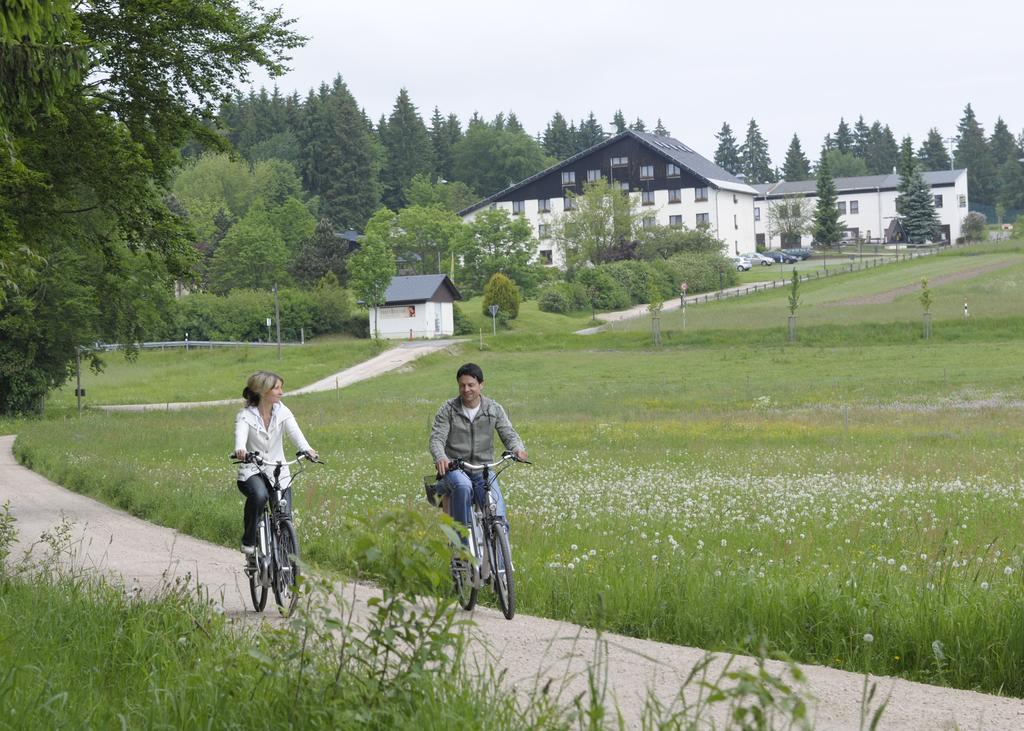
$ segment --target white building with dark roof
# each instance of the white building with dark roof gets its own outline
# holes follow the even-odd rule
[[[837,202],[846,239],[891,241],[891,233],[900,229],[893,222],[897,219],[896,204],[900,176],[896,174],[836,178]],[[954,242],[961,237],[962,222],[969,209],[967,170],[956,170],[923,172],[924,181],[931,186],[936,209],[941,226],[943,241]],[[754,216],[758,248],[783,248],[783,243],[777,231],[772,233],[768,210],[772,205],[792,196],[800,196],[808,200],[811,206],[817,206],[817,180],[804,180],[755,185],[758,194],[754,204]],[[810,246],[813,237],[806,233],[799,242],[785,242],[785,246]]]
[[[725,242],[726,254],[752,250],[755,242],[754,202],[756,190],[674,138],[626,130],[499,192],[460,212],[463,221],[471,221],[479,211],[487,207],[504,208],[512,214],[522,215],[531,223],[538,241],[537,256],[543,263],[564,265],[561,254],[550,237],[552,224],[574,204],[571,194],[580,196],[586,184],[602,177],[626,191],[640,203],[642,226],[685,226],[691,229],[706,225],[713,234]]]
[[[454,334],[454,302],[463,299],[447,275],[441,274],[404,276],[393,277],[385,295],[386,301],[383,306],[370,308],[369,325],[371,336],[378,328],[380,337],[388,339],[405,339],[446,337]]]

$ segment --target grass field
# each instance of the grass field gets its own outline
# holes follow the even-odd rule
[[[105,365],[101,373],[93,373],[83,363],[82,386],[86,391],[86,404],[160,403],[226,399],[240,396],[248,376],[258,369],[268,369],[286,375],[288,387],[294,388],[314,381],[367,359],[378,352],[381,346],[373,341],[334,336],[315,340],[302,345],[283,345],[280,360],[275,347],[247,346],[210,349],[197,348],[142,351],[134,363],[117,350],[102,355]],[[56,409],[76,407],[75,384],[71,382],[50,396],[49,405]]]
[[[653,349],[643,322],[592,337],[559,334],[549,315],[541,333],[509,332],[463,348],[426,357],[407,369],[332,393],[289,399],[307,435],[330,463],[305,475],[295,498],[306,555],[323,566],[349,566],[349,519],[407,505],[423,511],[420,478],[431,468],[425,446],[430,422],[439,401],[454,394],[453,371],[465,360],[479,361],[487,375],[485,392],[503,402],[525,439],[535,464],[505,474],[522,611],[587,623],[630,634],[717,649],[753,651],[761,641],[800,660],[1024,697],[1024,486],[1019,465],[1024,446],[1024,297],[1024,255],[1012,245],[975,250],[980,255],[931,257],[806,284],[796,345],[784,344],[785,296],[780,292],[689,308],[687,330],[662,320],[669,347]],[[18,424],[20,458],[54,479],[162,523],[232,546],[238,541],[242,507],[225,454],[230,448],[233,408],[180,413],[97,415]],[[879,305],[837,305],[967,270],[985,268],[972,278],[934,284],[935,337],[923,342],[914,291]],[[962,304],[964,295],[972,302],[970,320],[946,302]]]

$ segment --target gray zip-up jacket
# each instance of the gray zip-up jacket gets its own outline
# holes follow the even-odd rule
[[[525,449],[522,439],[513,427],[502,405],[482,395],[480,409],[472,423],[465,415],[460,397],[456,397],[443,403],[435,416],[429,442],[429,448],[435,463],[445,458],[458,458],[477,463],[494,461],[494,434],[496,430],[506,449],[512,451]]]

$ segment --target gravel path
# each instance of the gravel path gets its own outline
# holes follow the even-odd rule
[[[173,577],[189,577],[191,582],[201,582],[229,616],[242,620],[256,617],[247,607],[248,592],[239,551],[208,543],[144,521],[63,488],[17,464],[12,454],[13,436],[0,437],[0,503],[10,502],[23,548],[65,518],[74,522],[79,542],[78,562],[132,586],[149,592]],[[509,672],[505,679],[512,687],[531,688],[553,679],[552,688],[560,688],[564,700],[586,691],[586,669],[594,656],[595,632],[568,623],[521,615],[509,623],[496,611],[484,608],[474,611],[477,657],[486,656]],[[1024,700],[996,697],[973,692],[947,689],[885,677],[876,679],[880,697],[891,696],[880,727],[886,729],[1024,729]],[[645,693],[651,692],[669,704],[679,691],[680,681],[703,655],[702,650],[607,634],[607,692],[616,699],[628,728],[639,728]],[[812,714],[817,729],[859,729],[863,676],[823,667],[805,666]],[[373,587],[354,584],[345,593],[354,596],[357,609],[376,593]],[[738,663],[752,668],[750,658],[738,658]],[[782,669],[778,663],[769,663],[774,673]],[[234,489],[226,477],[224,489]]]

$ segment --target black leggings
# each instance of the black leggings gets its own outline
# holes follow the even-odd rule
[[[246,496],[244,511],[244,528],[242,543],[248,546],[253,546],[256,542],[257,522],[270,495],[268,480],[262,473],[258,473],[243,481],[237,481],[238,488],[242,494]],[[287,501],[289,514],[291,512],[290,495],[290,488],[286,488],[282,493],[283,498]]]

